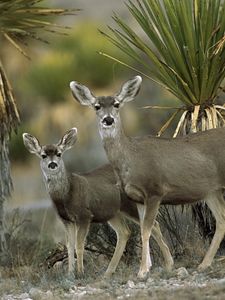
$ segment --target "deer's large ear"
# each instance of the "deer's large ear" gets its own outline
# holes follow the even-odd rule
[[[73,128],[67,131],[58,143],[57,146],[62,150],[60,151],[64,152],[72,147],[75,143],[77,139],[77,128]]]
[[[96,98],[90,91],[86,86],[82,85],[75,81],[71,81],[73,82],[70,82],[70,88],[75,99],[79,101],[82,105],[86,105],[90,106],[95,104],[96,100]]]
[[[36,156],[40,156],[41,151],[41,147],[39,142],[37,138],[36,138],[30,134],[26,133],[23,133],[23,141],[25,146],[29,152],[38,155]]]
[[[132,101],[138,93],[139,92],[142,80],[141,76],[135,76],[135,77],[124,83],[119,93],[116,94],[115,97],[120,103]]]

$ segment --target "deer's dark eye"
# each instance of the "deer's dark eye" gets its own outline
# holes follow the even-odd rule
[[[47,155],[43,154],[40,156],[44,159],[47,158]]]
[[[94,106],[96,111],[100,109],[101,108],[100,104],[97,104]]]
[[[116,108],[119,108],[120,104],[119,102],[115,102],[113,106]]]
[[[61,153],[57,153],[56,155],[57,157],[61,157]]]

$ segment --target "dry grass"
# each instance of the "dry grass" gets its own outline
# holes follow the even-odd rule
[[[8,251],[4,259],[1,259],[0,276],[0,298],[9,294],[15,294],[28,293],[31,288],[38,288],[43,291],[53,291],[58,295],[59,299],[64,299],[63,295],[75,287],[89,286],[97,281],[101,280],[109,262],[111,255],[100,254],[97,250],[103,245],[98,241],[103,241],[98,236],[104,233],[108,235],[105,238],[104,251],[109,251],[112,253],[115,240],[114,232],[104,225],[99,228],[97,226],[93,226],[87,245],[93,251],[86,251],[84,260],[85,270],[85,274],[83,278],[78,278],[76,273],[70,277],[67,273],[67,264],[66,259],[61,268],[48,268],[45,262],[51,250],[55,249],[56,246],[51,236],[46,232],[40,236],[37,229],[29,220],[17,218],[14,224],[8,242]],[[196,266],[201,260],[205,252],[206,245],[196,232],[194,234],[191,228],[183,240],[182,251],[176,253],[175,260],[175,271],[169,272],[163,270],[158,266],[163,266],[163,262],[157,245],[151,240],[151,247],[154,263],[151,273],[151,278],[158,282],[161,280],[171,281],[171,278],[175,278],[176,269],[181,266],[187,267],[190,273],[196,270]],[[133,234],[123,257],[116,272],[109,282],[104,282],[102,287],[107,293],[110,292],[111,298],[107,298],[105,293],[105,299],[115,299],[117,296],[116,290],[121,290],[128,280],[136,282],[136,276],[140,262],[139,228],[131,225]],[[192,289],[180,288],[176,291],[169,291],[166,299],[181,299],[201,299],[202,292],[200,288]],[[212,269],[203,274],[206,278],[224,278],[224,267],[220,267],[225,263],[225,259],[222,259],[215,263]],[[148,299],[149,295],[153,299],[164,299],[165,290],[152,291],[149,288],[141,293],[139,299]],[[211,285],[208,289],[208,295],[220,295],[223,288]],[[184,227],[179,233],[186,229],[187,224],[183,222]],[[168,234],[164,227],[164,234]],[[174,244],[169,238],[170,244]],[[134,295],[129,299],[135,299]],[[83,299],[95,299],[93,297]]]

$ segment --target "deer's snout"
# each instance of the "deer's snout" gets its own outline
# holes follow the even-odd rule
[[[51,169],[56,169],[58,165],[56,165],[58,164],[54,162],[50,162],[48,165],[48,168]]]
[[[111,126],[114,122],[114,118],[110,117],[112,116],[108,116],[104,118],[102,122],[104,125]]]

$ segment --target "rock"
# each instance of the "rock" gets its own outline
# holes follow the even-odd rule
[[[87,294],[87,291],[83,291],[78,294],[77,295],[77,299],[80,299]]]
[[[48,290],[45,294],[46,295],[44,295],[46,300],[53,300],[54,298],[52,291]]]
[[[129,280],[128,280],[127,284],[126,284],[128,288],[135,288],[135,285],[133,281]]]
[[[147,279],[147,284],[150,285],[152,285],[154,283],[154,279],[150,277]]]
[[[220,285],[225,286],[225,278],[221,278],[223,279],[218,279],[216,282],[216,284]]]
[[[32,298],[30,298],[28,293],[24,293],[20,295],[20,299],[26,300],[30,299]]]
[[[183,279],[189,276],[189,274],[186,268],[182,267],[176,270],[178,271],[176,272],[178,277],[181,279]]]
[[[4,295],[2,299],[3,300],[14,300],[14,299],[13,295],[7,294],[8,295]]]
[[[139,282],[138,284],[137,282],[136,289],[145,289],[146,288],[146,284],[142,282]]]
[[[40,289],[36,288],[31,288],[29,292],[30,297],[34,300],[41,300],[43,295],[43,293]]]
[[[100,254],[97,259],[97,261],[100,266],[104,266],[105,264],[106,259],[105,255],[101,254]]]

